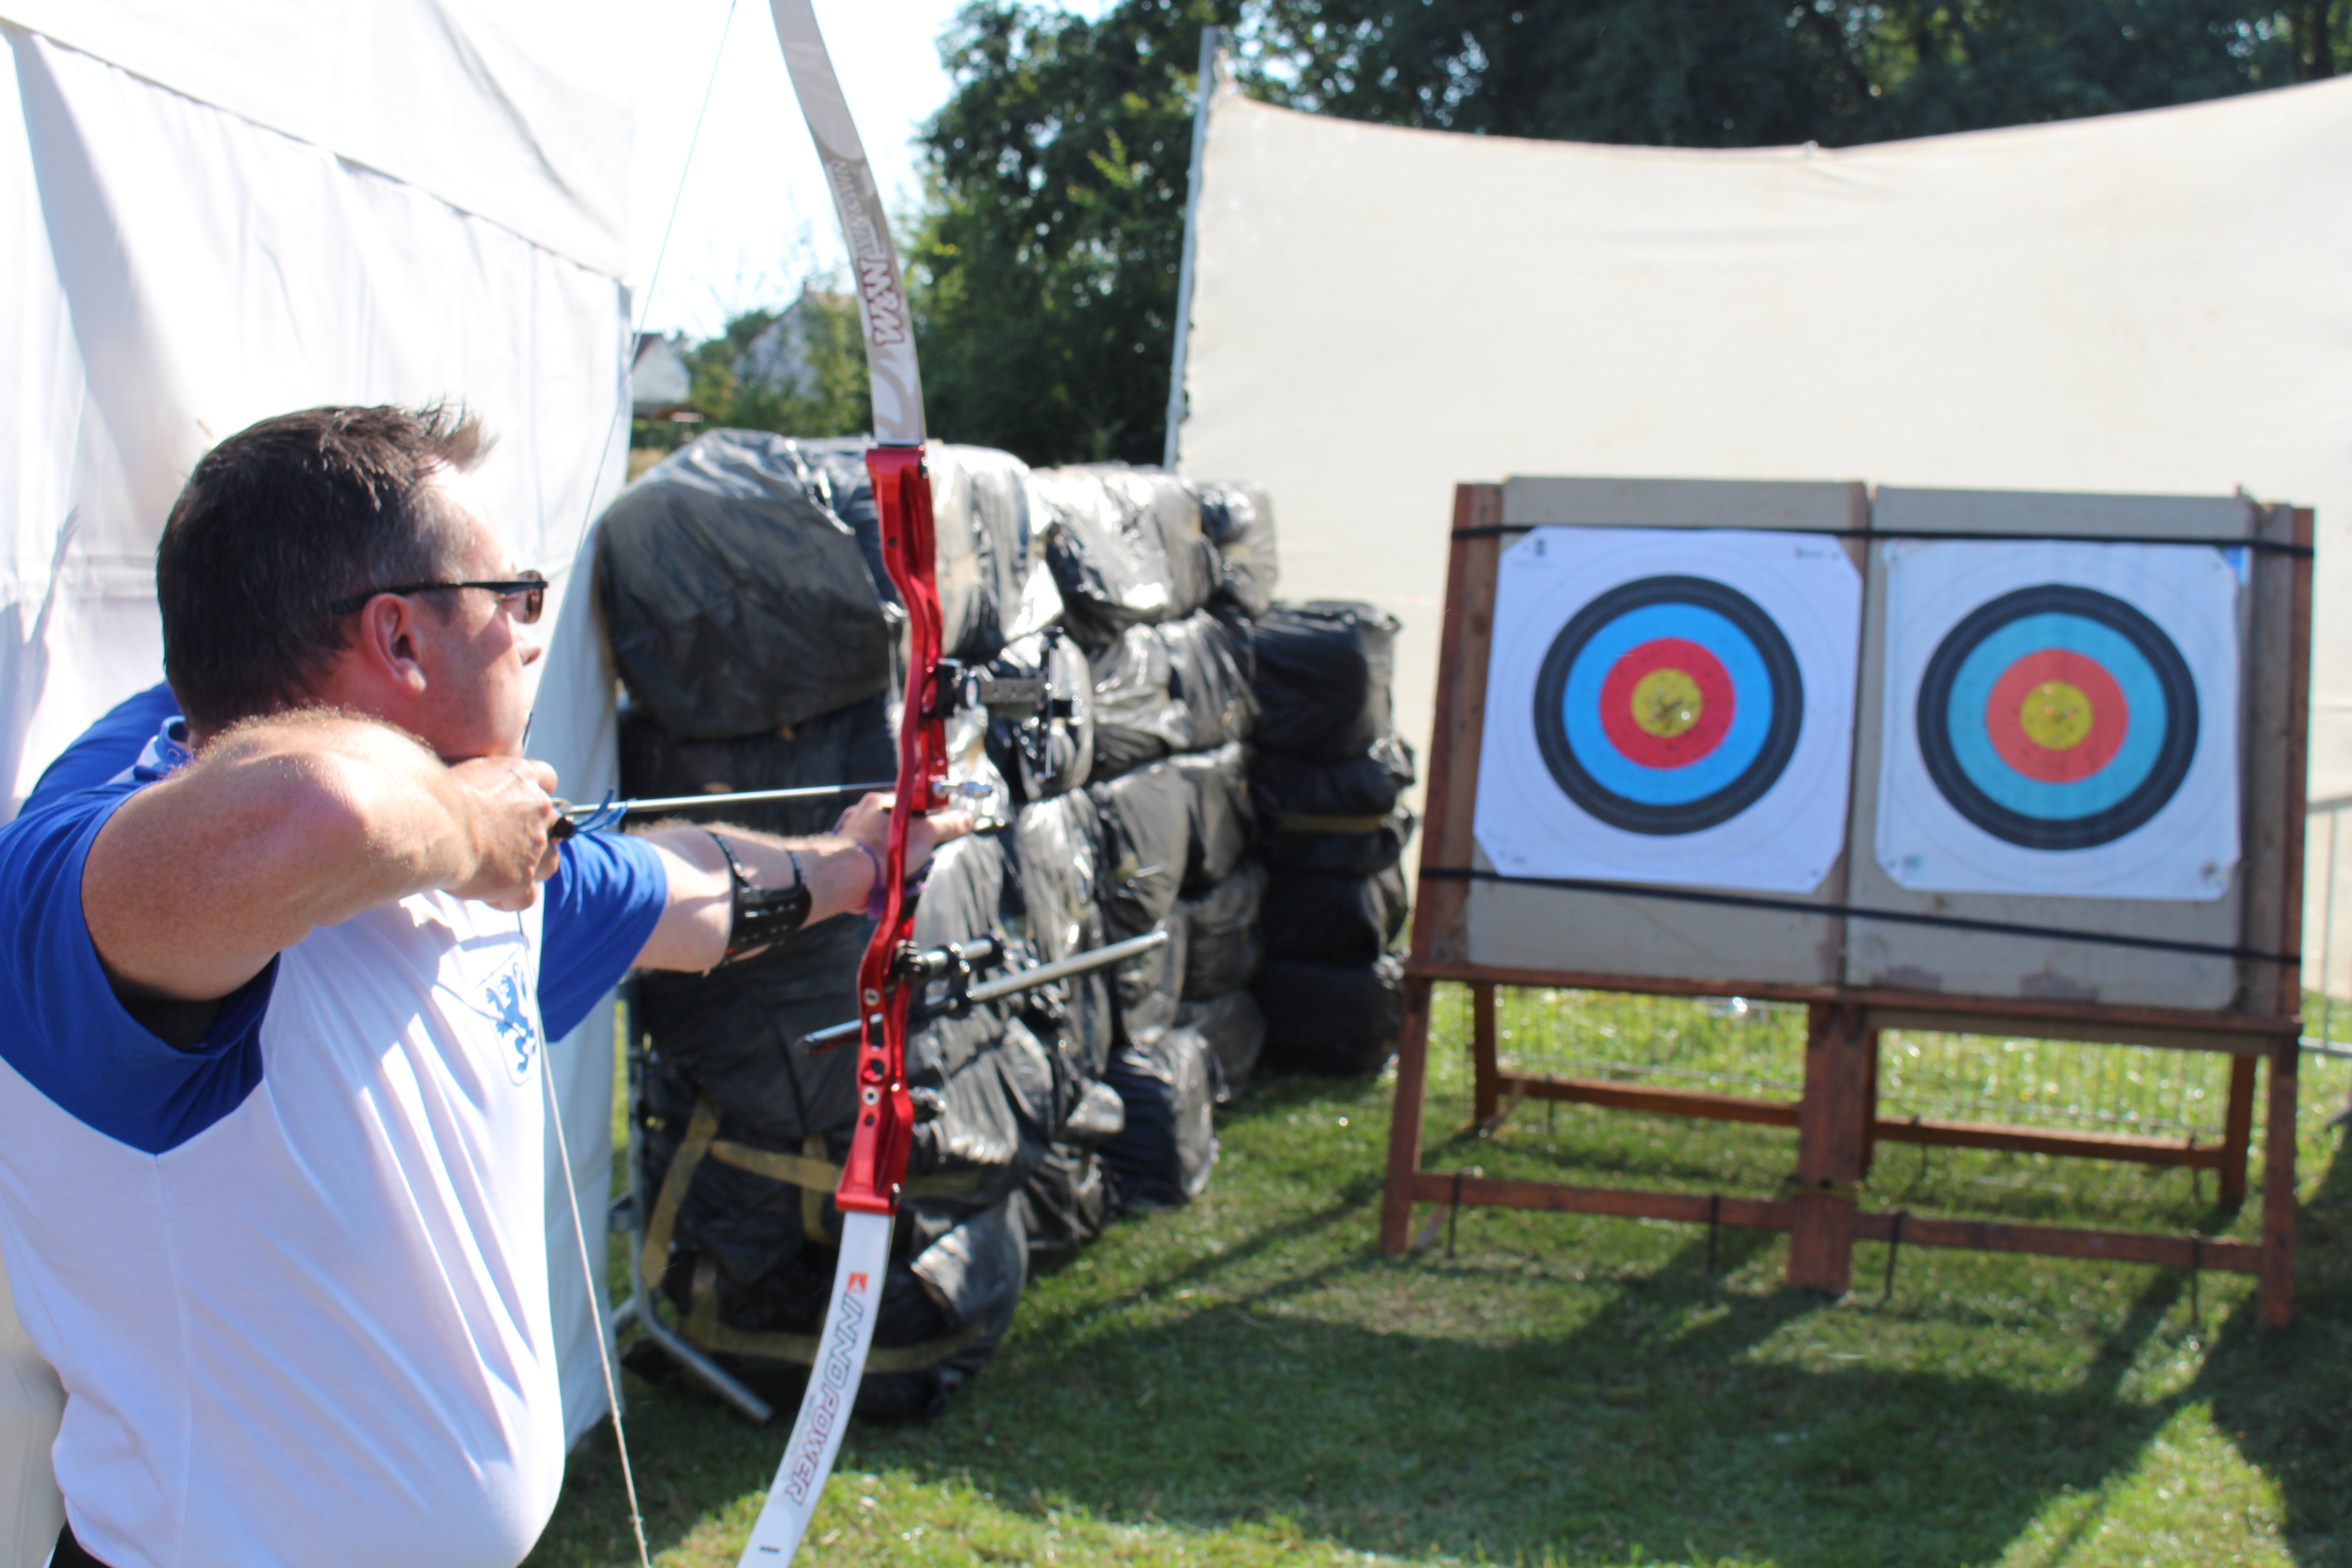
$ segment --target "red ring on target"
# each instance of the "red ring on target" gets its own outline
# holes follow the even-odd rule
[[[2059,647],[2032,652],[2015,660],[1996,680],[1988,698],[1985,722],[1988,737],[2000,758],[2028,778],[2053,784],[2071,783],[2093,776],[2113,760],[2129,731],[2129,706],[2114,677],[2096,659]],[[2027,731],[2022,714],[2035,689],[2053,681],[2072,686],[2086,699],[2090,710],[2088,730],[2078,742],[2061,747],[2048,746]]]
[[[1666,769],[1690,764],[1711,752],[1727,731],[1735,712],[1734,687],[1727,673],[1714,654],[1697,643],[1678,637],[1658,637],[1641,644],[1621,656],[1604,678],[1601,696],[1601,724],[1611,744],[1632,762],[1643,766]],[[1634,703],[1636,687],[1644,677],[1660,670],[1677,670],[1689,679],[1699,693],[1700,710],[1694,724],[1676,734],[1656,734],[1639,722]]]

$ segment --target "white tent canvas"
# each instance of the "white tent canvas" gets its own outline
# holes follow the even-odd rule
[[[1396,676],[1398,724],[1417,747],[1430,735],[1452,485],[1518,474],[1857,480],[1909,486],[2261,497],[2317,507],[2319,604],[2352,600],[2352,80],[2338,80],[2183,108],[1846,150],[1683,151],[1551,143],[1390,129],[1290,112],[1227,94],[1213,104],[1202,163],[1179,467],[1194,475],[1251,475],[1277,498],[1287,595],[1369,598],[1404,620]],[[2311,790],[2315,797],[2352,793],[2352,617],[2322,612],[2316,619]]]
[[[626,402],[626,110],[545,72],[516,44],[438,0],[370,0],[328,9],[274,0],[189,7],[155,0],[0,0],[8,68],[0,84],[0,359],[15,374],[0,394],[0,819],[13,813],[40,770],[93,716],[161,678],[152,556],[165,512],[193,461],[215,440],[263,416],[320,404],[465,400],[500,438],[481,479],[518,561],[545,569],[555,585],[554,628],[530,743],[573,795],[593,798],[614,780],[610,690],[576,566],[585,527],[621,478]],[[59,1518],[46,1464],[58,1394],[0,1300],[0,1568],[44,1562]],[[593,1226],[609,1176],[612,1019],[606,1008],[549,1054],[572,1139],[573,1176]],[[604,1408],[592,1317],[562,1190],[551,1183],[551,1273],[571,1430],[582,1432]]]

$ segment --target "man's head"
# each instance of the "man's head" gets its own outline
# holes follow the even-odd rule
[[[478,422],[460,412],[439,406],[414,411],[387,407],[326,407],[267,419],[223,441],[199,462],[168,519],[156,560],[167,678],[194,729],[209,736],[241,720],[311,705],[341,706],[402,725],[450,758],[516,750],[529,704],[525,668],[539,657],[539,644],[514,624],[521,601],[472,589],[391,594],[405,584],[499,581],[517,576],[466,478],[488,447]]]

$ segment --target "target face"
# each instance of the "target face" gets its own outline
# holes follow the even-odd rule
[[[2240,854],[2237,794],[2241,562],[2215,547],[2021,541],[1892,541],[1875,547],[1886,574],[1884,736],[1875,846],[1880,865],[1898,886],[1923,891],[2209,901],[2227,895]]]
[[[1626,831],[1649,835],[1685,835],[1726,822],[1756,804],[1782,774],[1794,752],[1805,703],[1797,660],[1784,634],[1755,602],[1723,583],[1692,575],[1659,575],[1630,581],[1599,595],[1569,620],[1546,652],[1534,695],[1534,731],[1545,764],[1562,793],[1599,821]]]
[[[2196,752],[2200,717],[2195,682],[2178,647],[2150,618],[2119,598],[2077,584],[2047,584],[2018,589],[1983,605],[1953,627],[1928,660],[1916,709],[1922,758],[1937,790],[1968,821],[2010,843],[2046,851],[2084,849],[2115,841],[2144,825],[2178,794]]]
[[[1491,864],[1510,874],[1806,893],[1818,890],[1844,846],[1859,647],[1861,577],[1840,540],[1792,531],[1543,526],[1504,552],[1498,563],[1475,821],[1475,841]]]

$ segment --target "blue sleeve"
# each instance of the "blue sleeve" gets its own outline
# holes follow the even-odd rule
[[[643,840],[618,834],[592,832],[565,840],[558,870],[543,886],[544,908],[538,993],[545,1037],[555,1041],[578,1026],[604,995],[627,973],[651,935],[667,901],[667,875],[656,851]]]
[[[132,1018],[116,997],[89,938],[80,898],[83,868],[90,846],[114,810],[141,786],[126,784],[56,795],[0,829],[0,1057],[49,1100],[93,1130],[151,1154],[162,1154],[196,1136],[235,1110],[261,1080],[260,1027],[276,974],[276,962],[223,1002],[205,1037],[186,1048],[167,1044]]]
[[[49,763],[33,787],[22,808],[27,811],[55,796],[106,784],[136,763],[145,744],[167,721],[180,713],[178,702],[167,685],[161,683],[124,700],[100,719]]]

